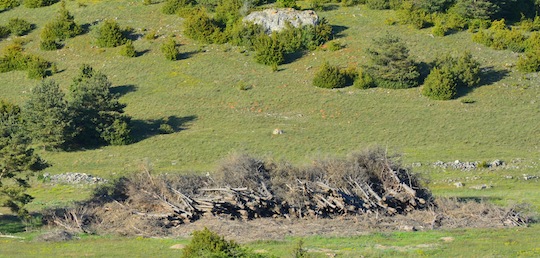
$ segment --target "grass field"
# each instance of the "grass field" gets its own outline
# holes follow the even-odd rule
[[[523,181],[522,174],[540,175],[540,74],[521,74],[510,67],[517,62],[517,54],[507,51],[496,51],[472,42],[470,32],[460,32],[442,38],[430,36],[432,31],[385,25],[385,19],[396,14],[392,11],[373,11],[361,6],[334,9],[320,13],[339,31],[336,40],[347,46],[336,52],[319,50],[308,53],[293,62],[281,65],[278,72],[254,62],[252,54],[229,45],[201,45],[182,36],[182,18],[161,14],[161,3],[145,6],[141,2],[115,1],[79,1],[67,1],[67,6],[77,22],[89,26],[90,32],[66,41],[64,49],[46,52],[39,50],[39,34],[43,25],[58,10],[58,5],[35,9],[20,7],[0,13],[0,24],[6,24],[10,18],[19,17],[36,24],[37,28],[24,38],[26,50],[56,63],[61,72],[52,76],[66,91],[80,64],[87,63],[108,75],[133,121],[136,142],[126,146],[115,146],[69,152],[38,152],[53,166],[44,171],[49,173],[78,172],[111,178],[138,171],[141,163],[150,161],[156,173],[211,172],[221,159],[235,152],[245,152],[261,157],[269,157],[301,164],[318,157],[339,156],[374,145],[381,145],[393,152],[403,153],[404,164],[419,163],[425,164],[415,170],[430,180],[429,186],[435,195],[485,199],[503,205],[525,202],[533,203],[533,210],[540,211],[538,180]],[[406,42],[417,61],[426,63],[445,53],[458,54],[467,49],[480,61],[485,72],[482,85],[452,101],[432,101],[420,95],[420,88],[401,90],[373,89],[361,90],[350,87],[334,90],[316,89],[311,83],[315,70],[325,61],[342,66],[361,65],[368,61],[364,51],[373,39],[386,33],[397,34]],[[488,230],[470,229],[369,235],[356,238],[311,238],[306,240],[307,249],[335,249],[345,257],[370,256],[505,256],[540,256],[536,245],[538,225],[524,229]],[[0,239],[0,256],[79,256],[85,254],[99,256],[135,255],[172,256],[180,251],[167,248],[177,240],[134,239],[95,237],[86,237],[78,241],[52,244]],[[140,55],[134,58],[120,57],[118,48],[104,49],[94,47],[93,22],[107,18],[116,19],[120,25],[132,27],[139,35],[151,30],[159,36],[156,40],[137,39],[133,44]],[[33,212],[45,207],[64,205],[88,197],[92,188],[63,185],[51,186],[36,181],[30,193],[37,198],[28,206]],[[0,98],[22,104],[27,100],[27,94],[39,81],[27,79],[25,72],[0,73]],[[449,171],[432,168],[429,164],[438,160],[452,161],[457,159],[466,161],[519,160],[517,168],[505,170]],[[165,37],[172,34],[181,45],[182,60],[166,61],[159,49]],[[250,243],[254,249],[266,249],[280,257],[290,242]],[[167,118],[177,129],[174,134],[161,135],[157,133],[157,122]],[[492,185],[489,189],[475,190],[468,187],[481,184]],[[440,237],[457,235],[454,242],[441,242]],[[0,49],[9,44],[12,39],[0,40]],[[283,129],[284,135],[272,135],[274,128]],[[462,189],[452,185],[459,181],[466,185]],[[240,90],[241,85],[250,85],[250,90]],[[468,104],[461,102],[465,98],[475,102]]]

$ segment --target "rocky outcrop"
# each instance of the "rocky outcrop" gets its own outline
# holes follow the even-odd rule
[[[250,22],[261,25],[265,30],[266,33],[269,34],[275,31],[280,31],[286,28],[286,24],[289,23],[295,27],[301,27],[307,25],[315,25],[318,23],[319,19],[318,15],[312,10],[300,11],[291,8],[277,9],[273,8],[251,13],[242,20],[245,22]]]

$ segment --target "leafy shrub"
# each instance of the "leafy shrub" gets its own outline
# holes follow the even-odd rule
[[[371,75],[366,72],[362,69],[360,69],[356,78],[356,80],[354,80],[354,82],[353,86],[360,89],[366,89],[376,87],[375,81],[374,80]]]
[[[197,3],[196,2],[192,0],[166,0],[164,5],[162,8],[162,12],[165,14],[178,14],[182,9],[193,6]]]
[[[169,60],[173,61],[178,59],[179,53],[179,52],[176,46],[177,45],[176,41],[172,38],[168,38],[163,44],[161,47],[161,50],[166,59]]]
[[[366,0],[366,6],[370,8],[371,9],[378,10],[389,9],[390,5],[388,0]]]
[[[441,25],[437,25],[432,28],[432,34],[435,36],[441,37],[445,36],[448,31],[449,30],[445,27]]]
[[[336,51],[344,48],[345,46],[345,45],[339,42],[335,41],[330,41],[328,44],[328,50],[332,51]]]
[[[369,73],[374,79],[378,87],[398,89],[404,88],[417,87],[420,74],[414,61],[409,56],[409,51],[405,44],[398,37],[388,34],[380,38],[374,39],[372,46],[366,50],[371,60],[371,64],[365,67],[367,73]]]
[[[188,37],[195,40],[205,43],[216,43],[215,38],[217,34],[221,33],[220,29],[214,20],[208,16],[204,10],[196,10],[189,16],[185,19],[183,24],[184,28],[184,34]]]
[[[101,27],[98,28],[97,33],[96,42],[97,46],[102,47],[116,47],[124,44],[127,40],[124,36],[122,30],[117,22],[113,20],[105,20]]]
[[[339,67],[330,65],[328,62],[325,62],[318,71],[317,71],[313,80],[313,85],[317,87],[331,89],[344,87],[346,84],[346,76],[342,72]]]
[[[0,10],[10,9],[16,7],[20,5],[20,1],[18,0],[0,0]]]
[[[133,47],[133,42],[130,40],[126,40],[126,42],[122,48],[120,50],[120,55],[128,57],[134,57],[136,56],[136,52],[134,46]]]
[[[47,69],[50,65],[50,63],[40,57],[33,55],[26,54],[23,52],[24,50],[20,42],[14,42],[3,49],[4,54],[0,59],[0,72],[7,72],[16,70],[21,71],[27,71],[29,78],[34,79],[40,79],[45,77]]]
[[[252,23],[245,23],[239,20],[232,28],[229,32],[231,38],[230,43],[238,46],[243,46],[250,49],[253,49],[256,40],[259,36],[264,35],[264,31],[263,26]]]
[[[446,69],[433,68],[432,70],[425,80],[422,90],[423,95],[435,100],[448,100],[452,99],[456,96],[457,92],[457,85],[454,80],[454,76],[451,72]]]
[[[65,2],[61,1],[60,10],[55,18],[45,25],[41,33],[41,39],[40,48],[43,50],[54,50],[59,48],[62,46],[61,42],[66,39],[74,37],[82,33],[83,31],[81,26],[75,23],[74,18],[65,7]]]
[[[32,30],[34,26],[34,25],[23,19],[15,18],[11,18],[13,19],[10,19],[7,25],[11,33],[16,35],[17,36],[21,36],[26,34]]]
[[[281,8],[292,8],[297,9],[299,8],[296,3],[296,0],[277,0],[276,3],[276,7]]]
[[[30,8],[37,8],[42,7],[49,6],[57,2],[58,1],[52,0],[23,0],[23,3],[25,7]]]
[[[159,128],[159,132],[162,134],[170,134],[175,132],[174,128],[170,125],[166,123],[161,123],[163,124],[160,124]]]
[[[262,34],[256,39],[254,47],[255,49],[255,58],[256,62],[260,63],[265,65],[276,66],[284,62],[284,53],[285,51],[283,46],[278,40],[276,36],[269,36]]]
[[[520,56],[516,65],[518,70],[522,72],[529,73],[536,72],[540,71],[540,51],[530,51],[523,54],[525,55]]]
[[[0,25],[0,39],[2,39],[8,37],[11,32],[10,31],[7,27],[3,26]]]
[[[194,231],[193,236],[190,242],[183,250],[182,257],[188,258],[195,257],[247,257],[249,253],[245,250],[238,244],[233,241],[227,241],[221,236],[220,236],[206,228],[200,231]]]
[[[466,52],[456,58],[454,57],[446,56],[436,61],[436,64],[426,79],[422,90],[422,94],[432,99],[441,100],[446,100],[453,99],[456,95],[459,88],[472,87],[476,86],[480,81],[480,66],[478,62],[472,58],[472,54]]]
[[[399,19],[400,23],[404,24],[408,24],[417,29],[421,29],[429,26],[432,24],[432,20],[431,15],[424,10],[423,9],[419,9],[414,6],[412,2],[403,2],[401,9],[397,12]]]
[[[101,134],[101,138],[110,145],[126,145],[132,142],[130,137],[131,131],[128,124],[128,117],[124,116],[118,116],[113,120],[112,124],[110,124],[104,128]]]

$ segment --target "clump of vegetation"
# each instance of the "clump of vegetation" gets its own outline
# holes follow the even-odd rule
[[[23,2],[25,7],[30,8],[37,8],[42,7],[49,6],[57,2],[58,1],[52,0],[24,0]]]
[[[32,201],[34,198],[26,193],[26,189],[30,187],[28,181],[29,173],[41,170],[47,166],[34,151],[30,146],[31,140],[24,131],[22,123],[20,108],[14,104],[0,100],[0,197],[0,205],[8,208],[22,218],[29,218],[30,216],[27,209],[23,206]]]
[[[285,59],[284,56],[284,46],[281,44],[276,36],[269,36],[261,34],[256,40],[254,45],[255,51],[255,61],[262,64],[272,66],[277,66],[283,63]]]
[[[165,14],[181,14],[185,12],[182,12],[196,5],[196,2],[193,0],[166,0],[164,5],[162,8],[162,12]]]
[[[20,5],[21,3],[21,1],[17,0],[0,0],[0,11],[4,10],[11,9]]]
[[[296,2],[296,0],[277,0],[276,3],[276,7],[281,8],[292,8],[297,9],[299,8]]]
[[[41,79],[45,77],[47,73],[47,70],[50,66],[50,62],[49,62],[38,56],[24,53],[24,49],[21,41],[16,41],[11,44],[7,46],[3,49],[3,54],[0,58],[0,73],[12,71],[27,71],[28,78],[35,79]]]
[[[61,2],[60,9],[56,17],[44,26],[42,30],[41,35],[40,48],[43,50],[55,50],[61,47],[63,41],[69,38],[75,37],[83,32],[82,27],[75,22],[73,17],[66,8],[65,2]]]
[[[422,94],[432,99],[441,100],[447,100],[455,98],[459,88],[469,88],[477,86],[480,81],[480,66],[478,62],[472,58],[472,54],[465,52],[458,58],[446,56],[436,61],[436,64],[426,79],[422,90]]]
[[[318,71],[317,71],[313,80],[313,85],[317,87],[330,89],[337,88],[341,88],[345,86],[347,82],[347,75],[345,71],[336,66],[331,65],[327,62],[325,62]]]
[[[7,25],[11,34],[18,36],[26,35],[29,32],[34,28],[34,25],[27,21],[23,19],[17,18],[14,18],[10,19]]]
[[[97,32],[96,41],[96,45],[99,47],[116,47],[124,44],[128,41],[124,35],[124,32],[116,21],[112,20],[105,20],[102,25],[98,28]]]
[[[166,59],[169,60],[173,61],[177,60],[179,56],[179,52],[178,50],[176,41],[172,38],[168,38],[163,44],[162,43],[161,50]]]
[[[359,69],[358,73],[354,82],[353,86],[360,89],[366,89],[376,87],[375,81],[371,75],[363,70],[364,69]]]
[[[130,129],[128,123],[131,118],[123,114],[125,105],[119,103],[118,96],[114,94],[110,91],[111,83],[104,74],[87,65],[83,65],[80,70],[79,75],[74,79],[70,89],[72,100],[68,106],[72,113],[73,138],[72,145],[79,146],[92,146],[104,144],[119,145],[129,144],[131,142]]]
[[[519,70],[525,73],[531,73],[540,71],[540,50],[536,50],[538,51],[529,51],[524,54],[524,55],[520,56],[516,65],[518,69]]]
[[[206,228],[200,231],[194,231],[193,236],[190,242],[183,250],[182,256],[187,258],[192,257],[257,257],[256,255],[252,254],[235,242],[226,240],[221,236],[220,236]]]
[[[375,84],[379,87],[397,89],[417,87],[420,75],[416,63],[409,56],[409,51],[405,44],[397,37],[389,34],[374,40],[370,48],[368,48],[367,53],[371,60],[371,64],[365,67],[365,71],[374,78]]]
[[[120,55],[128,57],[134,57],[136,56],[136,52],[134,46],[133,47],[133,42],[130,40],[126,40],[126,42],[123,47],[122,47],[120,51]]]

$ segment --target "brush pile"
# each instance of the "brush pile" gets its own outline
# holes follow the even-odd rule
[[[168,235],[168,229],[175,228],[180,225],[194,222],[204,217],[215,217],[236,220],[250,220],[258,218],[332,218],[348,215],[382,217],[402,216],[416,211],[437,209],[436,204],[429,191],[422,186],[418,177],[399,165],[394,157],[388,157],[384,150],[376,149],[350,155],[347,159],[330,159],[315,161],[310,165],[299,168],[286,163],[267,162],[245,155],[237,155],[224,160],[215,173],[206,176],[198,175],[152,175],[148,166],[142,167],[142,172],[98,188],[92,199],[73,208],[59,209],[46,216],[46,221],[71,231],[88,232],[113,232],[125,235],[143,234]],[[504,216],[520,223],[520,218]]]

